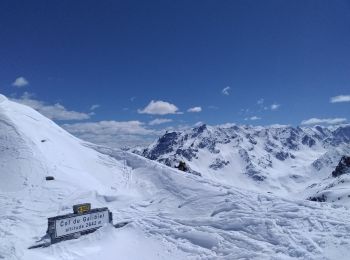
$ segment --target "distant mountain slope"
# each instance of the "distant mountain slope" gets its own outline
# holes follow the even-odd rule
[[[334,203],[350,205],[350,156],[342,156],[342,157],[334,171],[328,177],[321,180],[313,184],[308,187],[307,191],[310,196],[309,199],[314,201],[325,202],[330,202]]]
[[[204,177],[240,187],[262,188],[266,190],[281,193],[287,193],[301,191],[311,184],[329,176],[342,156],[350,153],[350,125],[340,126],[334,129],[320,126],[310,127],[299,127],[295,128],[290,126],[262,127],[239,126],[235,125],[227,126],[214,126],[202,125],[191,129],[180,132],[168,132],[148,147],[138,153],[145,157],[173,167],[180,161],[185,161],[192,169],[201,173]]]

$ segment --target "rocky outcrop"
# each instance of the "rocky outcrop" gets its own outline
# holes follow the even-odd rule
[[[350,173],[350,156],[343,156],[340,161],[336,168],[332,173],[333,178],[334,177],[338,177],[344,174],[349,173]]]

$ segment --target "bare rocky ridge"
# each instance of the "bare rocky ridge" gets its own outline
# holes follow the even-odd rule
[[[340,161],[336,168],[332,173],[333,178],[334,177],[337,177],[344,174],[349,173],[350,173],[350,157],[348,156],[343,156]]]

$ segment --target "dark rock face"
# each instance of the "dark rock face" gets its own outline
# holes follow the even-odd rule
[[[188,149],[177,149],[176,152],[177,155],[180,155],[187,159],[189,161],[191,161],[193,157],[196,157],[196,152],[197,154],[198,150]]]
[[[245,168],[245,174],[246,174],[256,181],[263,181],[266,177],[261,174],[255,167],[251,161],[249,155],[247,151],[243,149],[239,149],[239,154],[243,161],[247,164]]]
[[[166,134],[159,138],[158,143],[156,149],[153,149],[149,155],[147,156],[152,160],[156,160],[159,156],[173,151],[173,147],[176,142],[176,138],[178,137],[178,133],[174,132],[169,132],[171,133],[166,133]]]
[[[320,171],[324,165],[323,164],[322,160],[319,159],[315,160],[312,164],[312,165],[316,170]]]
[[[287,159],[289,157],[289,153],[281,151],[281,152],[276,153],[275,157],[279,160],[283,161]]]
[[[246,170],[245,174],[246,174],[252,178],[253,180],[258,181],[263,181],[267,178],[266,177],[262,175],[259,171],[257,171],[253,165],[253,163],[252,165],[251,163],[246,166]]]
[[[302,140],[302,144],[307,145],[310,147],[311,147],[316,144],[316,141],[312,138],[307,135],[305,135]]]
[[[181,171],[193,174],[199,176],[200,176],[202,175],[198,172],[191,169],[184,161],[180,161],[178,165],[179,166],[174,167]]]
[[[175,168],[177,168],[182,171],[187,172],[188,171],[188,167],[185,162],[181,161],[180,161],[178,166]]]
[[[199,135],[203,133],[207,128],[206,124],[204,124],[198,127],[193,129],[193,133],[191,137],[191,138],[195,138]]]
[[[298,144],[297,140],[298,136],[294,130],[293,132],[292,130],[291,135],[288,139],[287,137],[285,144],[289,149],[296,150],[298,149]]]
[[[220,169],[224,167],[230,163],[229,161],[225,161],[221,159],[217,158],[216,159],[212,164],[210,164],[209,168],[210,168],[214,170],[216,170]]]
[[[216,147],[216,143],[215,140],[208,138],[203,138],[201,142],[198,144],[198,148],[203,149],[203,148],[207,148],[210,152],[215,153],[216,153],[216,154],[220,152],[219,150],[214,147]]]
[[[333,178],[334,177],[337,177],[344,174],[349,173],[350,173],[350,156],[343,156],[340,161],[336,168],[332,173]]]
[[[249,134],[247,134],[246,137],[249,141],[251,144],[256,145],[257,143],[257,141],[253,138],[255,137],[253,137]]]
[[[309,197],[308,200],[318,202],[326,202],[327,200],[327,198],[323,193],[322,196],[314,197]]]

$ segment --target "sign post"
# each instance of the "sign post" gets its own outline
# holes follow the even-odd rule
[[[107,224],[112,224],[115,228],[119,228],[123,227],[129,223],[129,221],[121,222],[113,224],[113,218],[112,214],[107,207],[101,208],[91,209],[91,203],[86,203],[84,204],[73,205],[73,213],[58,216],[54,217],[48,218],[48,228],[45,236],[40,239],[35,245],[29,247],[28,249],[32,249],[40,247],[46,247],[52,244],[66,240],[74,239],[86,234],[91,233],[95,231],[101,227]]]
[[[73,239],[81,236],[95,231],[99,228],[109,223],[113,224],[113,220],[112,213],[106,208],[101,208],[91,209],[91,204],[87,203],[85,204],[74,205],[73,208],[74,213],[59,216],[48,218],[48,225],[47,234],[50,238],[52,244],[65,240]]]

